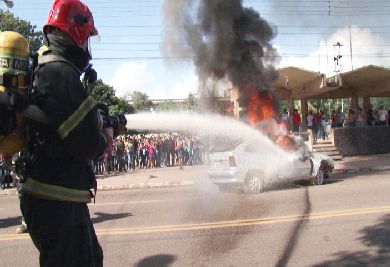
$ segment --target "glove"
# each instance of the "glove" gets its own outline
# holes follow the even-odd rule
[[[85,78],[89,85],[90,84],[91,84],[97,81],[97,72],[92,67],[92,65],[89,65],[85,71],[84,76]]]
[[[8,92],[7,92],[9,96],[9,106],[12,110],[17,112],[21,112],[26,109],[29,104],[30,104],[29,99],[25,96],[16,91],[10,91]]]
[[[99,130],[101,130],[106,127],[107,127],[108,123],[109,111],[109,109],[107,105],[101,103],[97,103],[95,107],[96,107],[97,111],[97,116],[98,126]]]

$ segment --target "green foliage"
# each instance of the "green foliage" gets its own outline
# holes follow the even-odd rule
[[[348,110],[349,103],[350,101],[346,99],[319,99],[317,100],[312,100],[308,101],[309,107],[309,111],[311,111],[315,112],[320,109],[324,111],[327,115],[331,114],[334,109],[336,112],[339,107],[344,109],[344,112],[347,112]]]
[[[158,104],[156,107],[156,111],[162,111],[166,112],[175,111],[190,111],[194,112],[199,111],[199,99],[196,98],[193,94],[189,94],[185,101],[181,102],[174,102],[171,100],[167,100],[163,102]]]
[[[372,97],[370,101],[373,106],[374,110],[380,109],[378,108],[382,105],[383,105],[385,109],[389,110],[390,108],[390,97]]]
[[[106,84],[100,79],[91,85],[90,84],[89,92],[91,96],[95,99],[95,101],[108,104],[111,104],[116,101],[115,91],[113,87]]]
[[[175,111],[179,110],[179,105],[171,100],[167,100],[163,102],[158,104],[156,107],[156,111],[160,111],[164,112]]]
[[[132,100],[134,109],[137,112],[151,111],[150,110],[153,106],[153,102],[150,100],[148,95],[144,93],[138,91],[134,91],[131,95]]]
[[[199,102],[197,98],[192,94],[189,94],[186,100],[183,104],[183,109],[187,111],[198,111],[199,109]]]
[[[131,105],[123,98],[116,98],[116,104],[114,101],[110,107],[110,113],[113,114],[133,114],[135,111],[132,105]]]
[[[36,26],[31,24],[29,21],[23,20],[19,18],[14,16],[13,14],[8,11],[4,12],[3,10],[0,10],[0,31],[14,31],[19,33],[25,37],[29,41],[30,49],[30,55],[37,51],[43,43],[43,33],[40,31],[36,31]]]
[[[110,114],[130,114],[134,113],[134,109],[125,99],[116,97],[115,95],[115,91],[113,87],[106,84],[101,80],[98,80],[90,86],[89,90],[90,94],[95,100],[97,102],[104,103],[108,105]]]
[[[333,110],[337,111],[338,108],[343,108],[343,112],[346,117],[351,106],[351,99],[314,99],[308,101],[308,111],[312,111],[314,114],[318,110],[323,110],[327,116],[331,115]],[[382,104],[386,109],[390,109],[390,97],[371,97],[370,102],[372,105],[374,110],[378,110]],[[280,104],[280,108],[281,112],[285,107],[288,111],[288,102],[285,100],[281,100],[279,104]],[[299,100],[294,102],[295,107],[301,112],[301,105]],[[360,107],[363,107],[363,101],[361,97],[358,103]]]

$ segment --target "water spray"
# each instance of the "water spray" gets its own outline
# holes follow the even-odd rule
[[[172,132],[196,135],[209,139],[217,139],[219,144],[224,143],[247,143],[255,147],[259,148],[259,157],[261,157],[265,167],[272,171],[283,166],[292,160],[292,155],[278,146],[270,139],[259,131],[242,122],[229,117],[225,117],[220,115],[210,114],[180,113],[140,113],[126,116],[128,122],[127,129],[155,132]]]

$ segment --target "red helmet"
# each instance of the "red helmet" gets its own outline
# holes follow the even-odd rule
[[[65,32],[69,34],[76,44],[83,47],[90,36],[98,35],[98,32],[94,25],[93,16],[87,5],[78,0],[55,0],[49,14],[48,20],[46,24],[43,29],[44,33],[47,34],[48,28],[49,26],[53,26],[60,29]]]

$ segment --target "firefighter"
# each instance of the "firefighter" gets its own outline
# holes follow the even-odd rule
[[[3,32],[0,32],[0,94],[5,95],[13,93],[18,93],[19,97],[25,95],[27,86],[29,66],[29,48],[27,39],[18,33],[10,31]],[[21,114],[17,114],[13,109],[1,104],[0,109],[0,154],[11,156],[19,152],[23,146],[25,138],[25,122],[24,118]],[[13,108],[17,109],[14,105]],[[19,101],[20,103],[24,101]]]
[[[18,33],[11,31],[0,32],[0,94],[10,94],[16,92],[22,96],[27,94],[27,87],[29,64],[29,47],[27,39]],[[0,104],[0,154],[4,155],[5,166],[7,166],[6,175],[8,179],[14,181],[7,181],[8,183],[13,182],[15,185],[16,180],[13,173],[11,175],[12,160],[12,156],[20,151],[24,144],[26,132],[25,131],[25,121],[24,117],[6,106]],[[27,232],[27,228],[22,219],[22,224],[17,228],[16,233],[23,233]]]
[[[43,29],[45,37],[46,48],[42,50],[37,62],[30,99],[30,104],[36,105],[45,112],[49,120],[49,126],[30,120],[27,127],[28,142],[22,152],[22,161],[20,169],[22,173],[21,196],[21,209],[31,237],[40,254],[40,266],[103,266],[103,251],[97,239],[90,217],[87,205],[93,196],[91,189],[96,182],[90,162],[103,154],[107,147],[112,146],[112,128],[104,128],[93,101],[81,83],[80,77],[92,58],[89,48],[90,37],[97,35],[92,14],[87,6],[78,0],[55,0],[49,14],[48,22]],[[15,101],[21,99],[16,93]]]

